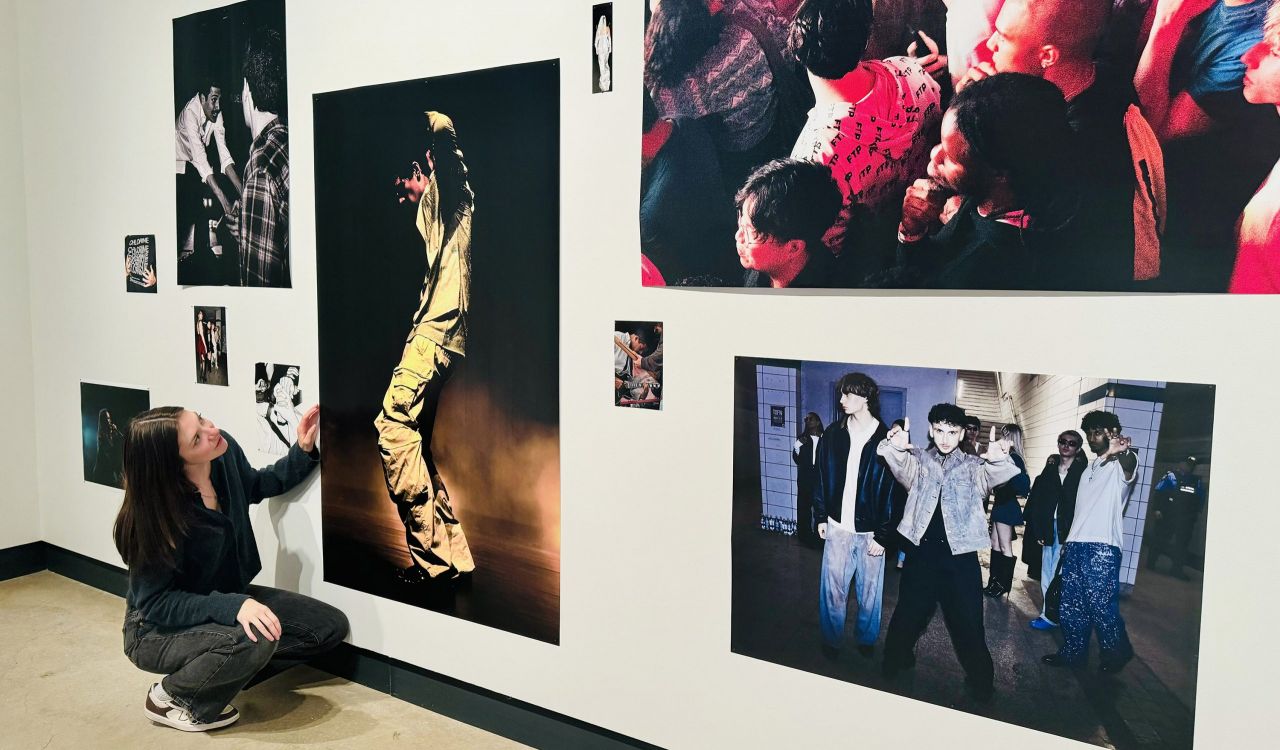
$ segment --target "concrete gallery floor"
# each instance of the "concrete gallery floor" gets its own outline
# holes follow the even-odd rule
[[[429,747],[436,750],[521,748],[519,744],[304,665],[285,671],[241,693],[234,703],[243,716],[235,725],[208,733],[185,733],[149,722],[142,714],[145,692],[157,677],[137,670],[123,655],[121,629],[124,606],[120,598],[48,571],[0,582],[0,728],[0,746],[7,748],[205,748],[214,740],[220,748],[260,748],[294,745],[323,748]]]

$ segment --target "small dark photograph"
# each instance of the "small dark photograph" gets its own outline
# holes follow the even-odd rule
[[[150,408],[149,392],[145,390],[82,382],[80,387],[83,464],[83,476],[85,481],[118,488],[123,488],[122,452],[124,435],[129,421],[136,415]]]
[[[196,375],[196,382],[201,384],[228,386],[225,320],[225,307],[194,307]]]
[[[663,322],[617,321],[614,327],[614,385],[616,406],[660,410],[662,405],[663,351]]]

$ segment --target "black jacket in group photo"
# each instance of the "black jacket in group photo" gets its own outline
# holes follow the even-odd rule
[[[1026,535],[1046,545],[1064,541],[1071,528],[1079,483],[1088,462],[1082,454],[1076,458],[1069,469],[1065,481],[1060,476],[1057,462],[1047,464],[1034,482],[1025,511],[1027,522]],[[1060,538],[1055,540],[1053,520],[1056,511]]]
[[[877,446],[887,435],[887,429],[882,421],[863,447],[859,467],[857,500],[853,512],[853,526],[860,531],[873,531],[876,542],[882,546],[891,544],[894,537],[895,506],[900,511],[905,504],[907,493],[894,477],[884,459],[876,453]],[[847,417],[835,421],[827,427],[818,445],[818,482],[814,496],[814,514],[817,522],[822,523],[828,518],[848,525],[848,519],[844,514],[843,501],[851,440],[846,427]]]

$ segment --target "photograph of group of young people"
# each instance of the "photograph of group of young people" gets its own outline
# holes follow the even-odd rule
[[[650,0],[644,41],[642,179],[639,217],[644,285],[937,289],[1280,293],[1280,180],[1273,179],[1280,147],[1280,9],[1270,0]]]
[[[1212,458],[1213,385],[739,357],[736,361],[732,545],[732,652],[1107,747],[1191,747],[1196,699],[1205,518]],[[1132,728],[1140,722],[1152,735],[1136,737]]]

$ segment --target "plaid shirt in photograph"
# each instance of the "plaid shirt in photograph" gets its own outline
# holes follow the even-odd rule
[[[239,282],[240,286],[269,287],[289,287],[289,172],[287,128],[278,119],[273,121],[254,139],[244,173],[243,188],[238,211],[233,211],[235,223],[231,228],[238,239],[240,267]]]

